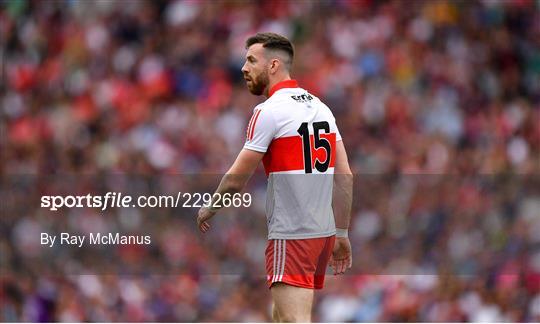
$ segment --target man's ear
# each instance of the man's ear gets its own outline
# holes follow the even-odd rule
[[[277,72],[278,69],[280,64],[281,64],[278,59],[272,59],[270,65],[270,72],[273,73]]]

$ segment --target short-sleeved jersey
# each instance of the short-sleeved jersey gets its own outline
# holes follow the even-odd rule
[[[336,141],[342,140],[333,115],[329,108],[315,96],[300,88],[295,80],[288,80],[279,83],[272,88],[268,99],[256,107],[247,128],[247,139],[243,148],[265,153],[263,163],[268,179],[266,211],[269,239],[299,239],[325,237],[335,235],[335,225],[332,207],[332,196]]]

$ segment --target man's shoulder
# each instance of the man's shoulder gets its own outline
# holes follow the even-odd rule
[[[257,111],[261,111],[262,110],[266,107],[268,106],[267,103],[267,101],[263,101],[265,102],[262,102],[258,104],[253,108],[253,112],[256,113]]]
[[[268,107],[268,100],[266,100],[256,105],[253,109],[253,115],[260,114],[264,111],[266,111],[265,112],[269,110]]]

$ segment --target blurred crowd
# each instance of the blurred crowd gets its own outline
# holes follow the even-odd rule
[[[114,210],[102,216],[97,210],[63,210],[52,216],[39,208],[39,195],[59,190],[58,179],[68,182],[63,192],[83,193],[91,187],[125,190],[135,187],[130,177],[146,177],[171,191],[199,188],[180,185],[183,175],[219,175],[225,172],[243,145],[246,126],[254,106],[263,100],[248,93],[239,69],[244,64],[244,41],[259,30],[286,34],[296,46],[293,76],[303,88],[320,97],[334,111],[356,178],[351,236],[355,266],[347,276],[327,278],[327,287],[317,295],[314,321],[483,321],[487,322],[540,321],[540,2],[531,0],[497,1],[388,1],[354,0],[316,1],[158,1],[8,0],[0,3],[0,107],[1,190],[0,247],[0,320],[8,321],[269,321],[270,307],[263,269],[263,253],[265,244],[264,195],[265,177],[261,174],[252,179],[249,190],[259,193],[247,220],[241,211],[231,210],[203,240],[195,231],[191,211],[161,211],[163,218],[146,215],[152,211]],[[105,272],[83,275],[68,268],[75,260],[44,264],[39,261],[40,251],[28,238],[52,226],[81,232],[128,228],[149,228],[155,233],[158,255],[183,269],[179,275],[156,273],[138,277]],[[110,183],[95,185],[96,179],[118,179]],[[134,258],[128,250],[119,257]]]

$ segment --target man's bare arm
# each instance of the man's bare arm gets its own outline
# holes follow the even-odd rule
[[[334,173],[333,200],[333,208],[336,226],[337,229],[348,229],[349,226],[352,203],[353,176],[349,166],[347,155],[342,141],[338,141],[336,144],[336,159]]]
[[[346,269],[352,267],[352,254],[350,242],[348,238],[348,233],[352,204],[353,182],[353,176],[349,166],[348,160],[345,148],[342,141],[336,142],[336,159],[334,173],[333,198],[332,204],[336,227],[336,241],[331,261],[331,265],[334,270],[334,274],[340,274],[344,273]]]
[[[243,149],[239,154],[231,167],[222,178],[216,192],[219,195],[213,195],[213,197],[222,197],[225,193],[232,194],[237,193],[242,191],[246,184],[253,174],[263,157],[264,153]],[[217,210],[213,208],[215,201],[213,200],[210,205],[210,208],[203,207],[199,211],[197,220],[199,228],[202,232],[206,232],[210,227],[208,220],[216,214]]]

